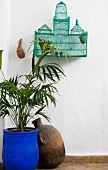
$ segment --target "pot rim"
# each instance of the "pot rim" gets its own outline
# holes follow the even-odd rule
[[[38,134],[38,129],[36,128],[31,127],[26,127],[26,129],[30,130],[28,129],[32,129],[29,131],[21,132],[13,131],[10,130],[16,130],[18,128],[9,128],[3,129],[3,131],[4,133],[12,135],[12,134],[15,135],[32,135],[34,133]]]

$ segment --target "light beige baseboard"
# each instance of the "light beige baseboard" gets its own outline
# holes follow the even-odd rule
[[[64,161],[65,163],[69,162],[74,163],[108,163],[108,156],[66,156]],[[3,170],[3,166],[1,162],[0,165],[0,170]]]
[[[64,162],[78,163],[108,163],[108,156],[66,156]]]

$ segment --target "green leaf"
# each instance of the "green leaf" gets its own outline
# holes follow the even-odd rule
[[[44,67],[41,67],[43,71],[44,81],[46,81],[46,72]]]
[[[50,118],[46,115],[44,114],[46,113],[41,112],[38,114],[45,118],[48,122],[50,122]]]
[[[43,106],[39,109],[38,110],[35,114],[36,115],[40,113],[46,106],[45,104],[44,106]]]
[[[54,54],[54,46],[50,46],[50,53],[51,55]]]

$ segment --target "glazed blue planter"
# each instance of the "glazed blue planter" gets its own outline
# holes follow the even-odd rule
[[[37,140],[38,130],[33,128],[32,127],[32,131],[22,132],[12,132],[12,128],[5,130],[4,131],[4,139],[3,156],[2,154],[3,162],[4,166],[6,170],[35,170],[38,163],[39,157],[39,153]]]

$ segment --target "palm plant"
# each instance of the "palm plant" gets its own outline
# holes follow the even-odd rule
[[[56,99],[54,95],[54,94],[58,92],[56,87],[55,86],[56,83],[60,80],[62,76],[65,76],[63,70],[58,64],[54,63],[43,64],[41,65],[42,60],[46,57],[47,54],[52,54],[56,51],[60,52],[61,50],[52,45],[52,42],[39,39],[37,41],[41,49],[42,53],[41,57],[40,57],[35,65],[33,62],[32,68],[32,72],[31,70],[30,74],[26,75],[17,76],[8,80],[4,79],[4,81],[0,83],[0,116],[4,116],[2,117],[8,116],[14,124],[16,126],[17,130],[22,132],[26,130],[26,127],[29,121],[37,115],[41,115],[49,121],[50,120],[48,116],[43,112],[44,108],[48,106],[49,102],[53,103],[55,107],[56,103]],[[34,113],[32,113],[32,109],[36,109]],[[22,76],[24,80],[22,84]],[[63,51],[64,55],[68,55],[64,52]]]

